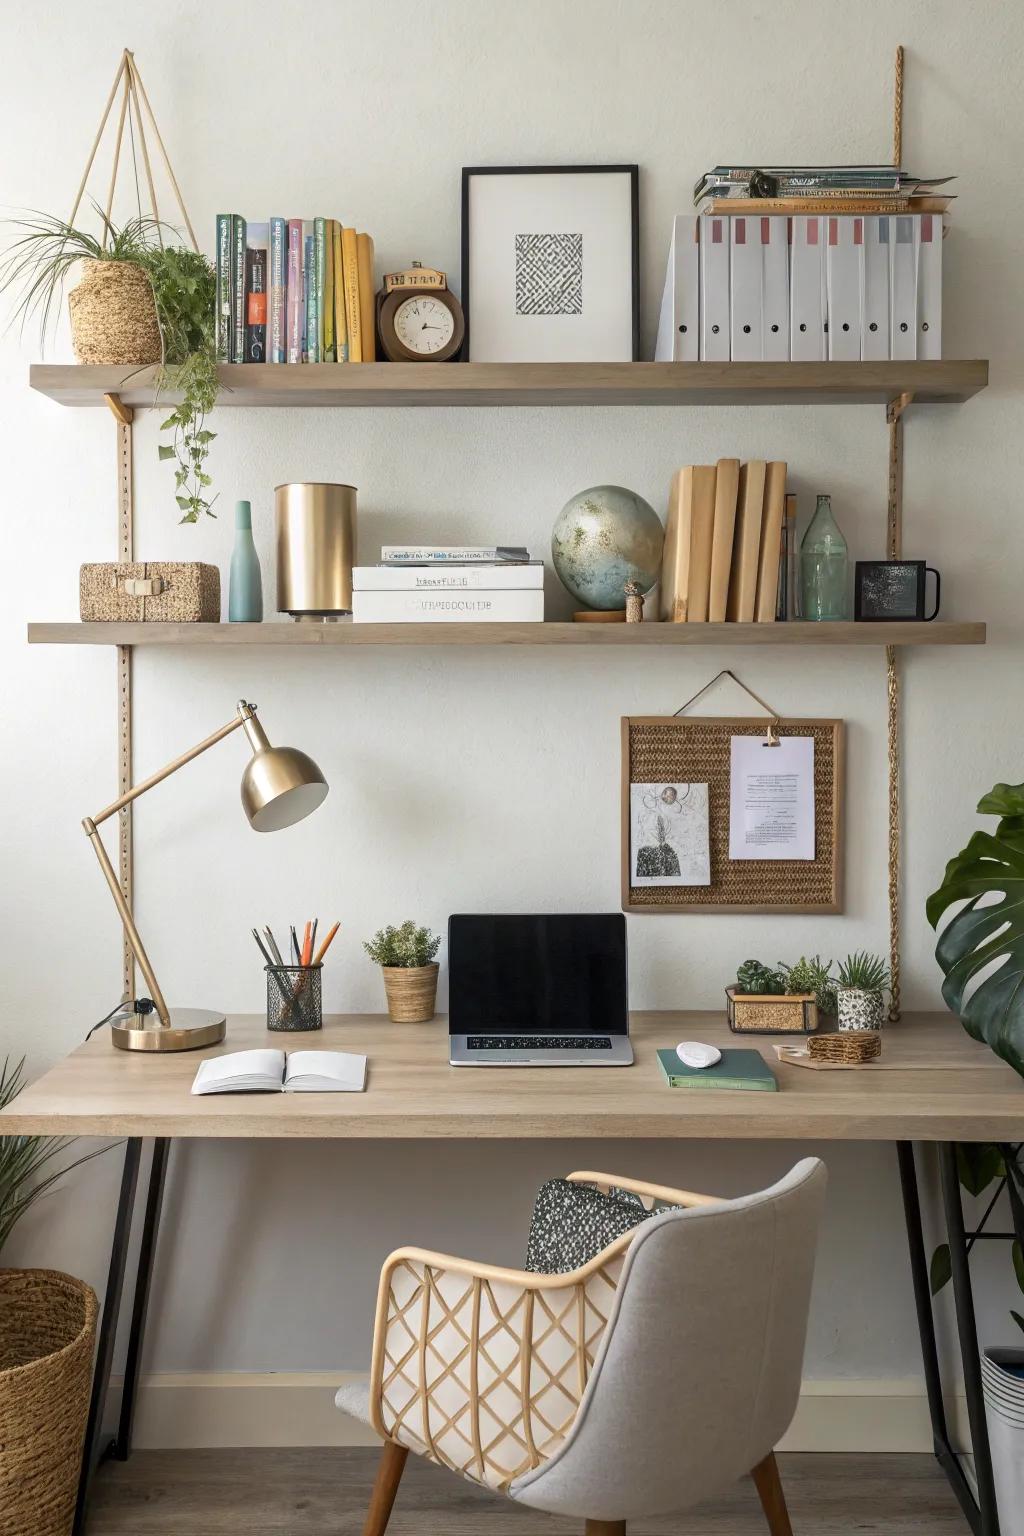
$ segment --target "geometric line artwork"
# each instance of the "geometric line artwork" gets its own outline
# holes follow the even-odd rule
[[[515,278],[515,307],[517,315],[579,315],[583,313],[583,233],[518,234],[515,238],[516,273]]]

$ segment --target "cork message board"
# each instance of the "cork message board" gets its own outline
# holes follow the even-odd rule
[[[763,718],[650,716],[622,718],[621,829],[622,908],[631,913],[726,912],[824,914],[842,911],[841,856],[843,777],[843,721],[834,719],[780,719],[776,726],[779,736],[812,737],[814,742],[815,856],[813,860],[730,860],[729,855],[731,737],[739,735],[765,736],[767,723]],[[710,862],[710,884],[686,886],[676,884],[636,886],[632,883],[630,785],[643,783],[706,785]]]

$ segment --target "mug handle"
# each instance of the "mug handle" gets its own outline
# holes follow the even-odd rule
[[[934,568],[926,566],[926,579],[928,574],[935,576],[935,601],[932,613],[925,616],[925,621],[929,622],[935,619],[938,615],[940,604],[941,580],[939,571]]]

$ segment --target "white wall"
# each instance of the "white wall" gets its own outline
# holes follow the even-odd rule
[[[943,569],[946,617],[988,620],[988,650],[923,650],[906,656],[904,1004],[934,1007],[939,987],[923,900],[974,823],[973,804],[994,781],[1021,779],[1021,253],[1024,219],[1005,189],[1022,126],[1019,85],[1024,16],[1014,5],[862,0],[862,4],[532,0],[307,4],[273,25],[241,2],[131,8],[97,0],[82,10],[46,3],[4,16],[3,203],[63,211],[69,206],[121,46],[134,48],[204,247],[212,251],[215,213],[336,212],[374,233],[382,270],[419,258],[458,273],[459,168],[468,163],[637,161],[641,167],[643,334],[652,343],[669,224],[702,169],[729,154],[774,161],[887,159],[894,44],[908,45],[905,158],[921,174],[959,172],[947,261],[946,355],[992,358],[992,388],[965,406],[911,410],[906,431],[906,551]],[[725,664],[785,712],[845,716],[849,748],[846,913],[840,918],[630,918],[634,1006],[715,1006],[740,959],[887,947],[884,660],[877,650],[786,652],[369,651],[326,653],[140,651],[136,664],[137,771],[143,774],[228,717],[239,695],[258,699],[271,734],[313,752],[333,786],[319,815],[271,842],[248,835],[234,797],[242,753],[231,742],[149,796],[136,812],[138,917],[171,1000],[258,1010],[262,981],[248,927],[318,913],[344,923],[326,978],[331,1010],[378,1008],[380,983],[358,942],[382,923],[411,915],[441,928],[450,910],[617,907],[620,714],[671,711]],[[756,1187],[798,1154],[797,1146],[312,1145],[183,1145],[172,1172],[150,1362],[159,1370],[298,1369],[365,1365],[378,1260],[400,1239],[515,1259],[525,1215],[537,1181],[582,1159],[728,1191]],[[233,499],[249,496],[272,599],[272,486],[293,478],[349,480],[359,486],[361,554],[401,538],[514,539],[544,550],[555,514],[570,493],[603,480],[631,485],[662,509],[674,467],[727,454],[788,459],[803,515],[826,489],[856,554],[883,553],[887,437],[881,408],[735,410],[219,412],[213,461],[222,516],[198,528],[179,528],[151,417],[136,425],[139,556],[228,562]],[[107,650],[26,648],[25,621],[76,616],[78,564],[114,555],[114,433],[105,413],[65,411],[26,387],[36,339],[5,337],[0,361],[4,486],[2,803],[5,807],[0,1051],[27,1052],[33,1075],[71,1048],[120,995],[118,928],[77,823],[111,796],[116,775],[114,658]],[[913,1377],[919,1368],[892,1149],[866,1146],[826,1151],[834,1175],[807,1362],[809,1377]],[[117,1154],[93,1165],[22,1227],[9,1259],[63,1264],[98,1282],[104,1272]],[[999,1255],[984,1254],[987,1335],[1005,1334],[1011,1293]],[[551,611],[568,611],[568,598],[550,586]],[[742,706],[724,690],[710,712]],[[64,334],[50,356],[71,359]]]

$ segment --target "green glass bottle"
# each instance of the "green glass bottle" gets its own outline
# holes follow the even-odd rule
[[[800,552],[801,596],[801,615],[804,620],[821,621],[847,620],[850,616],[848,547],[833,516],[829,495],[818,495],[814,516],[804,535]]]
[[[230,622],[261,622],[263,615],[261,569],[252,534],[250,501],[236,501],[235,514],[235,542],[230,565],[228,618]]]

